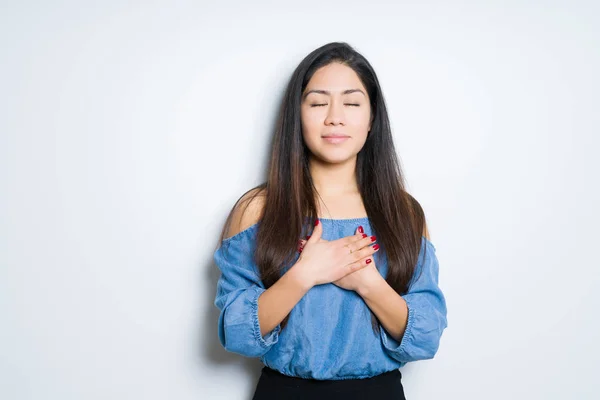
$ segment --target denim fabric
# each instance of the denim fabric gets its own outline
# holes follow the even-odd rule
[[[423,236],[415,274],[408,293],[402,296],[408,305],[408,323],[401,342],[396,341],[380,324],[378,336],[372,330],[370,312],[365,302],[356,292],[343,289],[331,283],[316,286],[310,289],[291,311],[288,324],[282,331],[280,325],[262,337],[258,319],[258,297],[266,290],[259,278],[257,264],[253,261],[257,223],[241,232],[224,240],[214,254],[214,260],[221,272],[214,304],[219,308],[218,333],[221,343],[226,350],[248,357],[259,357],[263,364],[285,375],[309,379],[332,380],[366,378],[399,368],[408,362],[433,358],[438,349],[442,333],[447,326],[446,300],[438,284],[439,267],[434,245]],[[324,240],[333,240],[354,234],[357,227],[362,224],[366,235],[374,235],[367,217],[354,219],[321,219]],[[384,278],[387,273],[387,262],[382,250],[374,254],[375,264]]]

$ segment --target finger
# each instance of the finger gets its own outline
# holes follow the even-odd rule
[[[369,258],[358,260],[354,262],[347,265],[346,267],[348,271],[348,275],[349,274],[356,271],[366,267],[367,266],[372,262],[371,258],[369,256]]]
[[[371,256],[378,251],[380,247],[377,243],[372,246],[367,246],[362,248],[362,249],[355,251],[352,252],[355,262],[362,260]]]
[[[368,236],[365,234],[361,234],[361,236],[355,241],[347,245],[347,247],[351,249],[353,253],[364,248],[374,243],[377,239],[375,236]]]
[[[376,236],[369,236],[362,234],[365,236],[363,236],[352,245],[356,247],[352,249],[360,250],[365,247],[373,244],[377,240]]]
[[[322,223],[317,219],[315,222],[315,226],[312,233],[309,238],[308,241],[310,243],[318,242],[321,238],[322,232]]]

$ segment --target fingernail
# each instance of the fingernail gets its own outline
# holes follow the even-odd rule
[[[310,239],[311,235],[309,235],[307,236],[306,237],[307,240]]]
[[[366,262],[368,264],[372,263],[371,262],[371,259],[367,259]]]
[[[319,224],[319,219],[316,219],[315,226],[318,226]]]
[[[376,236],[371,236],[371,240],[372,242],[376,241]]]
[[[373,247],[374,250],[378,250],[379,249],[379,245],[377,244],[376,243]]]
[[[362,236],[364,238],[368,237],[367,236],[367,235],[363,233]]]
[[[358,227],[359,233],[364,233],[364,230],[362,226],[360,226]]]
[[[299,249],[299,253],[301,253],[303,251],[303,247],[300,247]]]

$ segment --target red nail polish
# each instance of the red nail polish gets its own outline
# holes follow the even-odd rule
[[[371,259],[367,259],[366,262],[367,264],[371,263]]]
[[[371,240],[372,242],[376,241],[376,236],[371,236]]]
[[[319,219],[316,219],[315,226],[318,226],[319,224]]]
[[[378,250],[379,249],[379,245],[377,244],[376,243],[373,247],[374,250]]]
[[[366,238],[367,236],[367,235],[363,233],[362,236],[362,238]]]
[[[364,233],[364,230],[362,226],[360,226],[358,227],[359,233]]]
[[[300,247],[299,249],[299,253],[301,253],[303,251],[303,247]]]
[[[307,236],[306,237],[307,240],[310,239],[311,235],[309,235]]]

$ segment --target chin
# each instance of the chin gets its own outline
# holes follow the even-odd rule
[[[324,153],[319,153],[317,157],[320,161],[325,163],[332,164],[341,164],[349,161],[356,157],[356,154],[353,154],[345,152],[344,153],[340,152],[335,153],[329,152]]]

